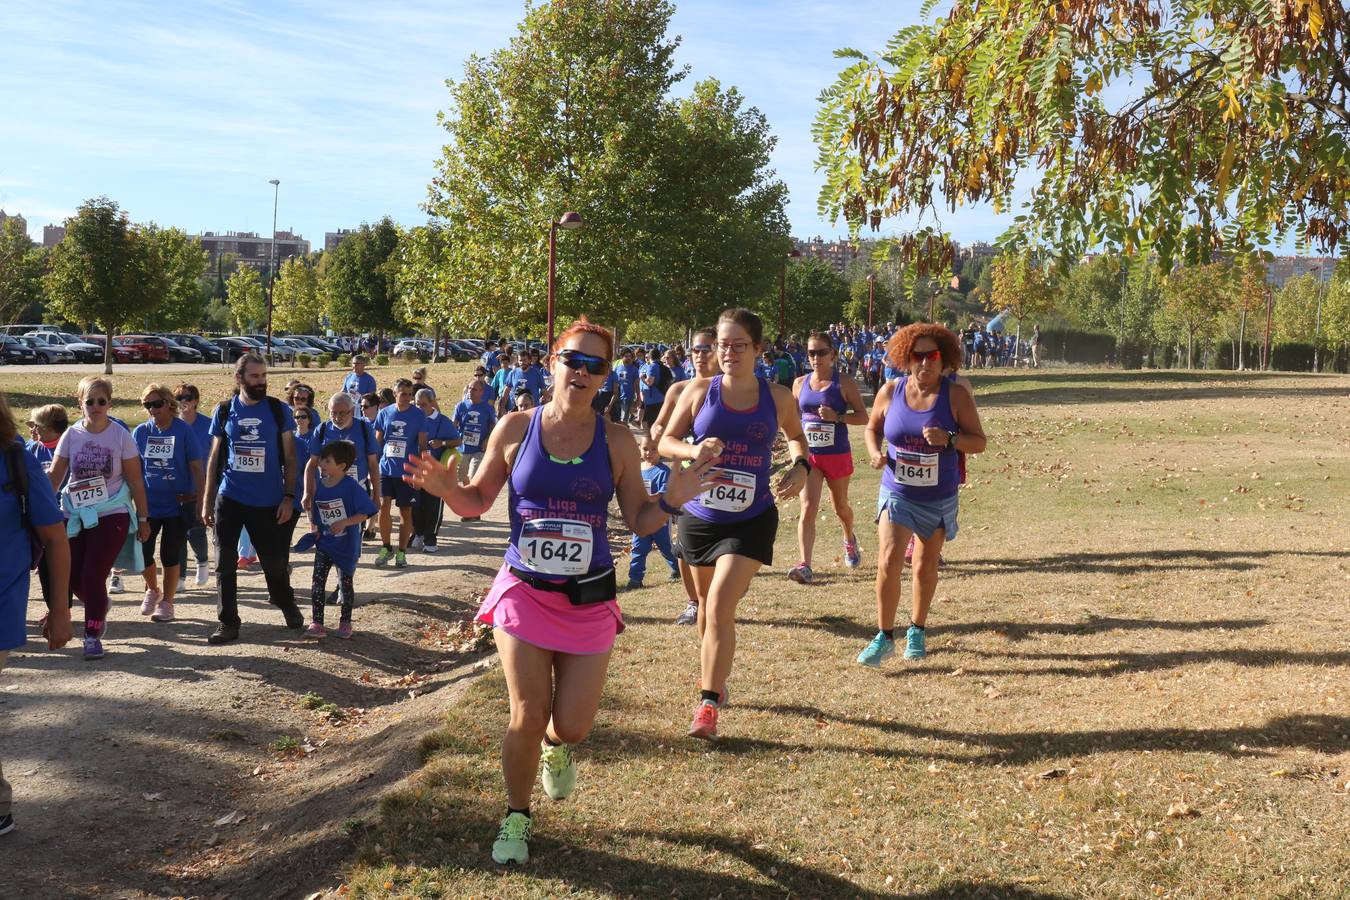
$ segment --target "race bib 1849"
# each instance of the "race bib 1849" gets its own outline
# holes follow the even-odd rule
[[[564,519],[536,519],[523,522],[517,549],[526,568],[544,575],[569,576],[585,574],[590,570],[593,548],[593,531],[587,523]]]
[[[345,506],[341,497],[332,499],[316,501],[320,522],[323,526],[327,527],[346,518]]]
[[[836,423],[819,421],[804,422],[804,429],[808,448],[824,448],[834,446]]]
[[[896,482],[909,486],[922,487],[929,487],[938,485],[939,453],[923,453],[895,448],[893,473]]]
[[[756,478],[754,474],[731,469],[713,468],[709,474],[716,479],[716,483],[701,495],[701,502],[706,508],[730,512],[740,512],[749,508],[754,501],[756,494]]]
[[[73,507],[79,509],[98,505],[108,499],[108,494],[105,478],[99,475],[88,478],[76,480],[72,478],[67,485],[67,493]]]
[[[232,451],[231,469],[238,472],[249,473],[263,473],[266,469],[266,447],[249,447],[233,446]]]

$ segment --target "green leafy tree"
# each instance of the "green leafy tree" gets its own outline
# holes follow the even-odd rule
[[[1324,299],[1325,288],[1316,276],[1303,275],[1289,279],[1275,295],[1273,311],[1273,334],[1275,342],[1312,344],[1317,330],[1317,311],[1319,299]]]
[[[869,298],[869,282],[866,275],[876,273],[865,273],[860,277],[853,279],[849,286],[849,299],[843,311],[843,320],[852,324],[867,325]],[[893,291],[889,280],[881,277],[876,277],[874,291],[872,297],[873,323],[878,324],[891,318],[891,312],[898,298]]]
[[[1271,288],[1265,280],[1266,271],[1263,262],[1253,255],[1236,259],[1233,274],[1234,288],[1230,295],[1230,306],[1227,312],[1226,330],[1235,350],[1233,357],[1235,369],[1241,370],[1246,368],[1246,344],[1256,334],[1252,326],[1261,320]]]
[[[176,330],[200,327],[205,310],[200,283],[209,263],[208,254],[182,230],[177,228],[162,229],[152,223],[133,227],[143,249],[141,289],[147,294],[142,312],[127,322],[128,326],[144,330]]]
[[[266,311],[264,290],[258,272],[247,266],[238,266],[226,281],[227,301],[232,319],[236,330],[241,333],[246,333],[265,322]]]
[[[400,307],[397,280],[400,260],[397,255],[401,232],[388,216],[373,225],[364,224],[330,253],[325,255],[323,285],[332,326],[339,331],[369,331],[373,333],[386,333],[401,328],[404,320]]]
[[[1042,244],[1073,260],[1095,246],[1156,254],[1165,272],[1178,260],[1202,263],[1218,251],[1240,254],[1291,234],[1327,252],[1350,235],[1350,53],[1350,11],[1333,0],[1236,0],[1224,4],[1193,0],[1068,0],[1052,3],[958,1],[941,18],[899,30],[880,55],[838,50],[850,64],[823,94],[814,130],[825,180],[819,199],[822,215],[845,218],[854,232],[891,215],[923,215],[976,202],[1011,211],[1018,196],[1030,191],[1013,228],[1000,242]],[[904,248],[909,257],[929,266],[944,262],[942,238],[933,227],[915,233]],[[937,4],[924,4],[925,19]]]
[[[1214,335],[1232,289],[1232,269],[1227,263],[1213,263],[1179,268],[1167,277],[1162,290],[1162,302],[1155,315],[1155,327],[1160,337],[1184,344],[1186,351],[1186,364],[1188,369],[1195,369],[1195,352],[1197,345],[1207,343]]]
[[[1350,349],[1350,267],[1343,258],[1331,282],[1326,288],[1322,313],[1322,331],[1324,346],[1336,352],[1343,353]]]
[[[53,249],[49,271],[44,280],[50,312],[72,322],[96,324],[109,338],[105,343],[104,373],[111,374],[111,336],[117,334],[122,325],[143,315],[152,307],[156,296],[147,286],[147,253],[145,245],[117,204],[105,196],[84,202],[66,224],[66,237]]]
[[[1030,324],[1053,311],[1056,297],[1051,281],[1044,268],[1034,262],[1026,252],[1000,254],[991,267],[992,289],[986,300],[986,308],[995,312],[1009,310],[1018,321]]]
[[[327,300],[311,261],[300,257],[292,257],[282,262],[279,271],[280,276],[273,289],[273,308],[274,328],[295,333],[311,333],[318,329],[320,320],[325,313]]]
[[[823,328],[842,319],[844,306],[849,302],[849,285],[827,262],[814,259],[802,259],[791,263],[787,266],[785,289],[785,319],[788,333],[803,338],[808,331]],[[752,307],[762,318],[767,338],[778,333],[780,295],[778,290],[773,290]]]
[[[40,321],[44,297],[42,281],[46,260],[44,249],[36,246],[16,219],[10,218],[0,225],[0,318],[8,322]]]

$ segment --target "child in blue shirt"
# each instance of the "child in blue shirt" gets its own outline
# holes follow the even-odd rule
[[[657,531],[645,537],[633,534],[630,553],[628,589],[643,588],[647,557],[654,544],[663,556],[670,569],[670,580],[675,581],[681,578],[671,542],[670,526],[668,522]],[[649,495],[655,496],[664,492],[670,472],[669,467],[662,462],[658,454],[656,441],[649,436],[641,437],[640,447],[642,459],[641,475]]]
[[[377,511],[364,486],[346,474],[356,459],[356,447],[349,440],[334,440],[320,450],[319,473],[311,510],[311,535],[315,552],[311,591],[312,621],[306,632],[307,637],[324,638],[328,633],[324,626],[324,605],[327,579],[330,569],[337,567],[341,602],[340,621],[335,635],[346,640],[352,636],[352,612],[354,601],[353,577],[361,547],[362,524]]]

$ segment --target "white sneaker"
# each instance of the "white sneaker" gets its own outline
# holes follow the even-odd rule
[[[207,585],[209,578],[209,571],[207,563],[198,563],[196,566],[195,581],[197,586],[200,587]]]
[[[115,573],[111,575],[109,583],[109,593],[119,594],[125,592],[121,576]]]
[[[412,550],[421,550],[424,546],[424,538],[420,535],[415,535],[409,543],[408,547]]]
[[[160,591],[148,588],[145,592],[143,602],[140,611],[141,616],[150,616],[155,611],[156,605],[162,601],[163,596]]]

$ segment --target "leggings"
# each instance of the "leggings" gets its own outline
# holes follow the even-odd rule
[[[311,591],[312,611],[312,621],[321,625],[324,621],[324,613],[326,586],[329,571],[335,565],[331,558],[321,550],[315,550]],[[340,623],[351,623],[354,599],[353,576],[338,569],[339,583],[338,589],[341,602]]]
[[[107,580],[115,562],[125,543],[131,518],[125,512],[100,517],[97,527],[83,529],[70,539],[71,571],[71,590],[82,601],[85,611],[85,637],[101,637],[109,606]]]
[[[187,533],[187,539],[197,563],[203,565],[208,562],[208,549],[207,530],[202,524],[189,529]]]

